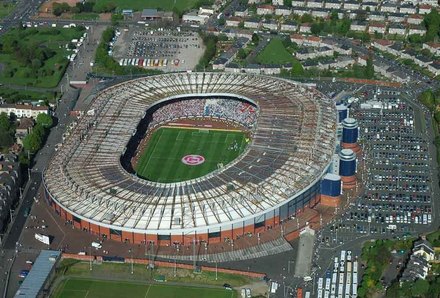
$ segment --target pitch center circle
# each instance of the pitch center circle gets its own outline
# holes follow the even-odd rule
[[[187,155],[185,156],[181,159],[182,163],[186,164],[187,165],[193,166],[202,164],[205,162],[205,158],[203,156],[199,155],[198,155],[190,154],[192,155]]]

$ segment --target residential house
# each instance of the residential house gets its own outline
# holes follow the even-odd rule
[[[210,16],[214,14],[214,12],[215,12],[213,8],[209,6],[203,6],[199,8],[199,14],[202,15],[206,15]]]
[[[401,5],[399,11],[400,13],[408,15],[413,14],[415,14],[417,11],[416,7],[410,4],[405,4],[407,5]]]
[[[302,65],[304,69],[317,68],[318,68],[319,64],[317,61],[313,60],[307,60],[303,62]]]
[[[39,114],[43,113],[45,114],[49,114],[49,108],[46,106],[35,106],[31,104],[0,104],[0,113],[4,112],[5,113],[9,115],[12,113],[13,114],[18,118],[26,117],[29,118],[36,118]]]
[[[194,10],[191,11],[187,13],[182,16],[182,20],[183,22],[192,23],[205,24],[209,18],[209,16],[207,15],[199,14],[198,11]]]
[[[313,8],[311,15],[315,17],[326,18],[330,15],[330,11],[328,9],[320,8]]]
[[[246,19],[244,22],[244,26],[245,28],[256,29],[260,28],[260,20],[258,19]]]
[[[407,49],[403,51],[402,51],[400,55],[400,57],[404,59],[408,59],[413,60],[414,58],[417,54],[415,51],[416,50],[411,49]]]
[[[305,7],[305,0],[292,0],[291,3],[292,7]]]
[[[344,1],[344,4],[343,9],[346,10],[357,10],[361,8],[361,4],[357,1],[353,0],[347,0],[349,1]]]
[[[389,13],[387,17],[387,20],[390,22],[404,22],[406,18],[406,15],[401,13]]]
[[[428,50],[433,54],[439,56],[440,56],[440,43],[428,42],[423,44],[423,49],[427,49]]]
[[[431,267],[431,266],[426,259],[425,260],[422,256],[416,255],[412,255],[411,254],[410,259],[406,265],[404,270],[400,279],[400,282],[413,282],[417,280],[418,279],[424,279],[426,278]]]
[[[283,6],[284,4],[284,0],[272,0],[272,5],[277,6]]]
[[[431,12],[432,8],[430,5],[426,4],[420,4],[419,7],[419,14],[423,15],[425,14],[429,14]]]
[[[396,13],[398,10],[398,8],[396,4],[392,3],[386,3],[381,6],[380,11],[384,13]]]
[[[292,32],[296,32],[298,29],[298,24],[296,22],[292,21],[287,21],[283,23],[282,23],[280,27],[280,30],[283,31]]]
[[[428,68],[428,70],[436,76],[440,75],[440,60],[436,61],[432,62],[434,63],[429,64],[427,68]]]
[[[230,17],[226,19],[226,26],[229,27],[238,27],[239,25],[243,20],[242,18],[238,17]]]
[[[368,15],[368,20],[371,21],[383,21],[381,22],[385,21],[386,17],[384,14],[376,12],[373,12]]]
[[[293,7],[293,13],[296,15],[302,16],[311,12],[310,11],[308,8],[304,7]]]
[[[330,9],[340,9],[342,6],[342,1],[336,0],[326,0],[324,7]]]
[[[234,12],[234,16],[241,17],[247,17],[249,15],[248,8],[246,7],[239,7],[237,8],[236,8]]]
[[[386,25],[383,23],[375,22],[373,22],[369,24],[368,32],[372,34],[375,33],[377,33],[384,34],[386,30]]]
[[[345,45],[337,46],[333,47],[334,51],[342,55],[347,55],[347,56],[352,54],[352,48],[350,46],[343,44]]]
[[[407,17],[407,23],[410,24],[414,24],[418,25],[422,23],[424,19],[422,15],[416,14],[414,14]]]
[[[413,59],[414,62],[418,65],[422,67],[426,67],[434,61],[430,58],[426,56],[422,55],[416,55]]]
[[[427,241],[423,239],[414,242],[414,245],[412,253],[414,255],[419,255],[426,259],[428,262],[434,260],[435,254],[434,249],[430,242]]]
[[[270,30],[277,31],[278,29],[278,24],[277,22],[273,20],[268,20],[270,21],[263,21],[262,24],[262,28]]]
[[[408,34],[411,35],[422,35],[426,34],[426,28],[422,25],[410,25],[408,28]]]
[[[369,1],[371,2],[363,2],[362,5],[362,9],[367,11],[369,10],[371,12],[375,11],[377,8],[377,3],[373,2]]]
[[[311,24],[307,23],[302,23],[304,24],[300,24],[300,27],[299,32],[302,33],[311,33]]]
[[[367,27],[367,22],[359,21],[355,22],[352,22],[350,26],[350,30],[355,31],[362,31],[362,32],[366,31]]]
[[[34,125],[34,120],[30,118],[22,118],[19,120],[19,124],[16,130],[15,136],[17,140],[17,144],[22,145],[23,145],[22,140],[28,135],[32,129]]]
[[[19,193],[20,179],[21,179],[20,172],[20,168],[16,154],[0,154],[0,218],[0,231],[3,231],[5,228],[6,219],[10,216],[10,208],[12,207],[13,203],[17,201]]]
[[[257,15],[270,15],[274,13],[275,11],[275,7],[272,5],[259,5],[257,8]]]
[[[325,1],[319,0],[308,0],[306,6],[310,8],[322,8],[323,6],[323,2]]]
[[[373,47],[374,47],[382,51],[386,52],[388,51],[388,47],[392,45],[393,43],[393,42],[388,40],[382,39],[378,39],[373,42]]]
[[[248,0],[248,4],[250,5],[255,4],[259,4],[264,1],[262,0]]]
[[[275,15],[284,16],[290,16],[288,15],[292,14],[292,9],[288,7],[284,6],[278,6],[280,7],[276,7],[275,11]]]
[[[388,34],[406,35],[406,27],[401,23],[390,23],[388,29]]]
[[[395,56],[400,57],[402,53],[405,49],[404,44],[400,42],[397,42],[387,48],[387,52]]]

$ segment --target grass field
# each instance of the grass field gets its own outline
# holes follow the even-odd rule
[[[146,8],[155,8],[167,11],[171,11],[175,7],[180,11],[185,11],[190,9],[194,7],[198,0],[177,0],[179,1],[173,0],[97,0],[95,7],[98,8],[101,6],[105,6],[108,3],[114,3],[117,7],[117,9],[132,9],[137,11],[141,11]]]
[[[0,20],[2,19],[11,13],[14,8],[16,4],[16,3],[11,2],[7,1],[0,1]]]
[[[158,297],[163,298],[190,298],[194,297],[203,298],[233,298],[237,297],[236,291],[229,291],[222,288],[205,288],[185,286],[179,286],[163,284],[151,284],[153,285],[125,282],[90,280],[70,278],[62,282],[55,291],[52,297],[61,298],[68,298],[73,297],[78,298],[82,297],[93,298],[109,298],[113,297],[148,298]]]
[[[5,84],[24,85],[47,88],[52,88],[56,86],[64,73],[68,63],[67,56],[69,52],[65,49],[65,45],[71,40],[75,38],[79,38],[83,33],[83,28],[78,27],[76,28],[63,29],[51,28],[40,28],[14,29],[9,31],[0,38],[0,43],[4,46],[0,52],[0,82]],[[53,55],[46,57],[46,54],[36,54],[32,58],[32,52],[28,49],[33,49],[34,54],[46,50]]]
[[[155,131],[148,142],[147,146],[137,164],[136,171],[139,176],[152,181],[163,182],[175,182],[187,180],[203,176],[218,168],[219,163],[223,163],[224,166],[237,157],[243,152],[247,144],[245,133],[240,131],[208,130],[204,130],[181,128],[172,128],[164,127]],[[181,159],[188,155],[199,155],[204,157],[204,162],[197,165],[187,165]]]
[[[270,64],[279,65],[289,63],[293,63],[297,61],[296,59],[284,46],[281,39],[277,38],[273,38],[266,46],[258,55],[256,59],[260,64],[266,65]]]

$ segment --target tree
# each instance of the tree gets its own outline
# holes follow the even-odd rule
[[[321,23],[314,22],[311,27],[311,33],[315,35],[319,35],[322,30],[322,27]]]
[[[245,50],[242,48],[240,48],[237,53],[237,57],[240,59],[242,59],[242,60],[246,58],[247,55]]]
[[[26,136],[23,140],[23,145],[24,149],[33,153],[39,150],[41,146],[42,142],[42,140],[40,136],[35,132],[35,128],[33,131]]]
[[[301,19],[301,23],[309,23],[313,22],[313,17],[309,14],[304,14],[303,16],[302,14],[300,21]]]
[[[224,26],[226,23],[226,21],[224,17],[222,17],[218,20],[218,24],[221,26]]]
[[[50,128],[52,126],[53,122],[52,117],[49,115],[44,113],[40,113],[37,117],[36,120],[37,124],[38,124],[45,128]]]
[[[252,36],[252,42],[257,45],[259,42],[259,37],[257,33],[253,33]]]
[[[374,76],[374,69],[373,58],[370,54],[367,59],[367,66],[365,70],[365,74],[367,78],[368,79],[372,79]]]
[[[0,147],[3,148],[7,148],[11,146],[14,142],[14,139],[10,133],[11,132],[1,130],[0,133]]]
[[[11,127],[11,124],[8,115],[6,113],[2,112],[1,114],[0,112],[0,131],[9,131]]]
[[[439,37],[440,31],[440,16],[437,10],[432,8],[431,12],[424,17],[424,24],[427,30],[426,36],[425,37],[425,41],[433,41],[437,38]]]
[[[422,297],[428,292],[429,288],[429,282],[423,279],[420,279],[420,278],[416,280],[411,289],[412,297]]]

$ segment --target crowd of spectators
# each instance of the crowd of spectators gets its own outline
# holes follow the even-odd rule
[[[153,113],[150,125],[153,126],[159,123],[174,119],[192,117],[212,117],[232,120],[241,124],[246,127],[252,128],[256,120],[256,108],[251,104],[237,100],[221,98],[210,98],[208,99],[191,99],[179,101],[174,103],[165,105],[161,107]]]

